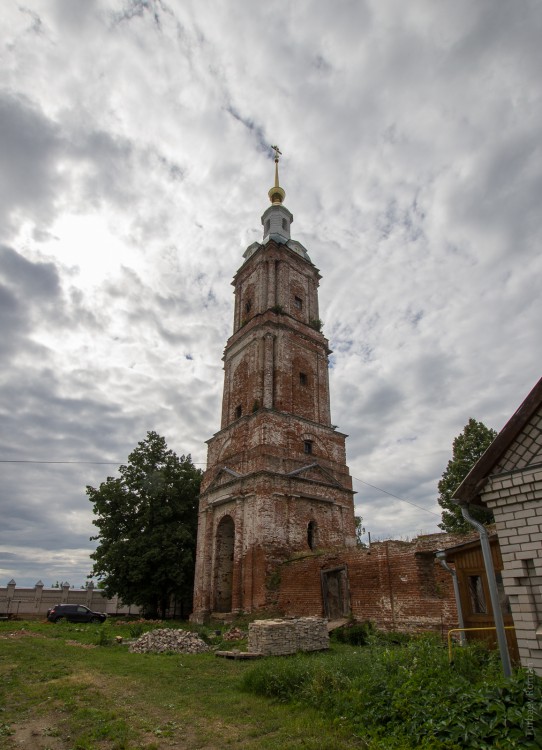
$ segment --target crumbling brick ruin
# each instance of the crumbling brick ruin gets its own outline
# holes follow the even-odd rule
[[[292,616],[317,616],[335,620],[346,617],[361,621],[371,621],[381,630],[411,632],[432,631],[442,633],[457,625],[457,612],[451,575],[440,566],[435,557],[435,550],[449,548],[468,540],[478,538],[474,532],[466,535],[438,533],[419,537],[410,542],[394,540],[378,542],[365,549],[354,548],[331,551],[321,551],[285,561],[279,568],[280,583],[278,587],[277,608],[280,613]]]

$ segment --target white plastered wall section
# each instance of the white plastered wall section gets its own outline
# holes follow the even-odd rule
[[[515,454],[518,458],[515,469],[510,461],[499,462],[508,469],[490,476],[481,498],[494,513],[503,560],[503,583],[510,600],[522,666],[533,669],[542,676],[542,434],[533,436],[533,424],[540,424],[540,414],[537,414],[511,447],[509,455]],[[521,445],[529,442],[529,465],[516,466],[527,463],[519,457],[525,455]],[[536,448],[539,438],[541,442],[539,452]]]

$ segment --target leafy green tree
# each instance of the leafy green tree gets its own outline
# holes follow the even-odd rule
[[[460,507],[452,501],[453,494],[473,466],[482,455],[497,435],[497,432],[472,418],[470,418],[462,433],[454,439],[452,457],[438,484],[439,495],[438,501],[443,509],[442,516],[442,523],[438,526],[446,532],[455,533],[464,533],[472,530],[472,526],[466,522],[462,515]],[[474,518],[484,524],[490,523],[494,520],[491,511],[474,507],[469,510]]]
[[[356,542],[357,546],[363,548],[367,546],[363,539],[365,533],[365,529],[363,526],[363,519],[361,516],[355,515],[355,526]]]
[[[172,595],[185,600],[192,596],[197,528],[198,498],[202,472],[193,465],[190,455],[179,457],[167,447],[165,439],[154,432],[148,432],[145,440],[140,442],[128,458],[127,464],[119,467],[120,478],[109,477],[96,488],[88,486],[86,490],[96,517],[93,523],[100,532],[90,540],[98,540],[98,547],[90,557],[95,561],[90,576],[100,577],[99,587],[109,596],[118,595],[124,603],[142,606],[149,616],[164,616]]]

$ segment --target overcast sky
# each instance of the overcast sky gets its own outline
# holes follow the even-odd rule
[[[2,0],[0,7],[0,414],[0,584],[66,581],[82,586],[91,567],[92,508],[84,489],[108,477],[150,429],[164,436],[172,449],[204,466],[207,439],[219,429],[223,381],[222,352],[233,325],[232,278],[248,245],[262,238],[261,218],[273,178],[272,143],[282,148],[281,181],[293,219],[292,237],[302,243],[321,272],[320,311],[333,353],[330,372],[332,420],[347,435],[347,459],[355,482],[357,511],[373,538],[405,538],[438,530],[437,483],[451,455],[452,442],[471,416],[500,430],[541,375],[542,7],[538,0],[338,0],[334,2],[221,0]]]

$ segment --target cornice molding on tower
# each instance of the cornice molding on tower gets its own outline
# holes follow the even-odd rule
[[[289,473],[278,472],[267,469],[260,469],[241,475],[221,484],[216,484],[216,476],[200,495],[201,498],[207,498],[219,491],[226,490],[230,493],[226,496],[230,499],[237,497],[245,498],[245,495],[258,494],[254,489],[254,479],[265,477],[274,486],[282,486],[285,482],[290,490],[284,493],[285,497],[300,496],[299,491],[292,490],[292,486],[298,483],[321,487],[341,493],[346,493],[352,496],[358,493],[343,485],[321,467],[320,468],[327,481],[306,478],[299,474],[294,476]],[[252,489],[250,493],[243,492],[243,486],[248,483]],[[223,499],[218,497],[216,501],[207,500],[208,504],[215,504]],[[328,502],[336,502],[336,499],[332,499]],[[310,496],[316,498],[320,496]]]
[[[239,352],[255,338],[252,334],[259,328],[266,330],[270,328],[277,330],[289,330],[305,340],[313,342],[323,349],[328,357],[334,351],[329,348],[329,341],[325,335],[309,323],[304,322],[287,312],[278,313],[269,308],[264,312],[254,314],[249,320],[230,336],[224,350],[223,361],[231,351]],[[239,348],[234,348],[246,337],[248,341]]]
[[[234,285],[242,273],[243,273],[250,262],[255,262],[256,255],[266,252],[274,251],[281,254],[286,259],[294,261],[298,261],[311,267],[312,273],[316,272],[317,278],[321,279],[320,269],[313,263],[308,253],[302,244],[296,240],[289,240],[283,243],[279,243],[270,237],[265,243],[254,243],[248,247],[243,256],[245,260],[235,274],[232,283]],[[303,254],[297,249],[301,247]]]
[[[290,423],[294,422],[306,424],[316,433],[320,431],[332,434],[346,439],[349,435],[338,430],[336,425],[327,425],[290,412],[282,411],[278,409],[261,406],[257,411],[245,414],[216,432],[212,437],[205,441],[207,445],[246,422],[250,420],[261,419],[263,414],[267,414],[276,415],[281,422],[287,419]]]

